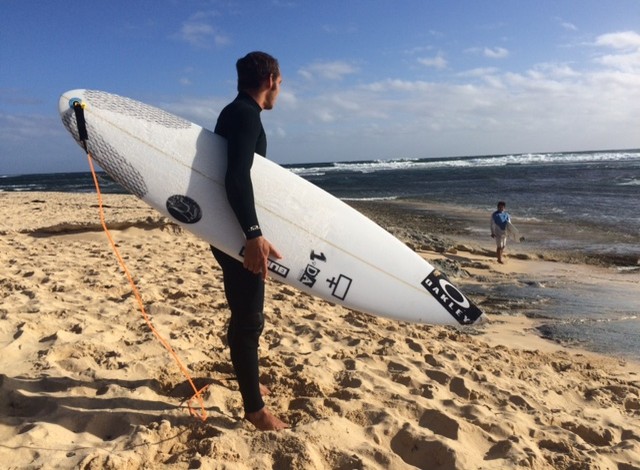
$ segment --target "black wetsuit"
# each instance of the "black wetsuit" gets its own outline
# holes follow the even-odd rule
[[[232,362],[235,370],[246,413],[258,411],[265,406],[259,389],[258,354],[258,342],[264,326],[263,308],[264,302],[264,282],[261,274],[255,274],[244,268],[242,263],[212,247],[213,254],[223,270],[225,292],[231,313],[227,335]],[[257,238],[261,233],[255,209],[253,189],[250,173],[255,153],[266,157],[266,137],[260,118],[261,107],[247,94],[240,92],[234,101],[223,109],[216,124],[215,133],[226,138],[228,143],[227,156],[228,160],[225,182],[227,198],[247,239]]]

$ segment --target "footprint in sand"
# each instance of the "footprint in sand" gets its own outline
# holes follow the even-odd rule
[[[426,410],[421,417],[419,421],[419,426],[429,429],[434,433],[454,440],[458,440],[458,434],[460,427],[459,422],[438,410]]]
[[[391,439],[391,448],[403,461],[420,469],[427,469],[436,468],[451,469],[458,468],[456,455],[454,450],[443,442],[438,440],[433,440],[422,434],[407,424]]]
[[[447,385],[452,378],[446,373],[438,370],[429,369],[424,372],[428,378],[442,385]]]
[[[455,377],[450,380],[449,387],[450,391],[461,397],[461,398],[468,399],[471,397],[471,391],[467,387],[465,381],[462,377]]]

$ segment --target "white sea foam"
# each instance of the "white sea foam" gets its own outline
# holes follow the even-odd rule
[[[632,179],[632,180],[620,183],[617,184],[620,186],[640,186],[640,180],[638,179]]]
[[[396,196],[392,196],[390,197],[371,197],[353,198],[349,197],[341,198],[341,200],[346,201],[387,201],[396,200],[399,198]]]
[[[514,154],[505,155],[439,159],[407,159],[342,162],[320,164],[316,166],[301,166],[289,168],[295,173],[302,176],[320,176],[335,172],[350,172],[369,173],[382,171],[439,168],[448,168],[499,167],[511,165],[525,165],[586,163],[591,162],[595,163],[640,160],[640,151],[627,151],[560,153],[536,153]],[[640,184],[631,182],[625,184]]]

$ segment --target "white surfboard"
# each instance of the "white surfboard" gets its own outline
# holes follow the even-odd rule
[[[519,243],[524,241],[525,239],[520,233],[518,229],[510,222],[508,222],[506,228],[507,237],[511,240]]]
[[[482,312],[438,271],[404,244],[369,219],[335,197],[291,172],[264,158],[256,156],[252,170],[257,213],[263,233],[283,255],[282,260],[271,260],[269,267],[272,277],[308,293],[352,309],[399,320],[433,324],[472,324],[482,317]],[[226,140],[212,132],[175,115],[131,99],[104,92],[78,89],[63,93],[58,104],[63,123],[77,141],[81,142],[75,110],[75,104],[81,104],[88,137],[85,143],[92,156],[106,172],[124,188],[197,236],[237,259],[241,259],[244,245],[244,235],[227,201],[224,186],[226,166]]]

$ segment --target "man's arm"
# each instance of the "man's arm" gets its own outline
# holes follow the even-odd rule
[[[246,239],[243,266],[255,274],[261,273],[264,280],[267,276],[269,255],[278,259],[282,256],[262,235],[255,207],[255,201],[251,175],[251,170],[254,159],[254,150],[262,129],[259,118],[248,113],[236,122],[227,138],[228,144],[228,162],[225,180],[225,186],[228,200],[245,235]]]
[[[248,240],[262,236],[255,208],[255,204],[251,173],[254,157],[254,151],[261,129],[259,118],[248,113],[239,116],[227,135],[228,146],[227,151],[228,159],[225,183],[227,198],[245,235]]]

